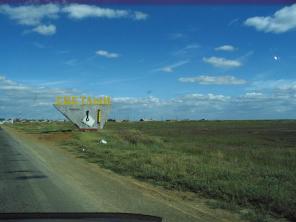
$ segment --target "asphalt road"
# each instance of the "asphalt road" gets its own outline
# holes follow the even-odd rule
[[[145,214],[162,217],[164,221],[174,222],[223,221],[237,221],[237,217],[217,213],[202,206],[190,206],[165,197],[154,191],[142,186],[141,183],[134,182],[133,178],[127,178],[113,173],[100,168],[95,164],[87,163],[85,160],[76,158],[67,151],[34,142],[34,140],[8,129],[4,130],[0,128],[0,212],[110,212],[133,213]]]
[[[77,202],[69,195],[65,196],[64,191],[53,183],[47,172],[43,171],[42,167],[38,166],[32,158],[19,143],[11,138],[4,130],[0,129],[0,212],[31,212],[54,211],[78,211],[82,209],[78,202]]]

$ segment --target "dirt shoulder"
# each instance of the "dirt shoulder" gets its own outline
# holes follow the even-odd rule
[[[190,194],[173,192],[138,181],[132,178],[118,175],[108,170],[103,169],[96,164],[87,162],[88,161],[79,158],[70,152],[62,149],[54,143],[54,138],[45,141],[37,134],[27,134],[8,127],[3,127],[7,132],[27,149],[27,152],[31,154],[57,181],[61,181],[69,187],[79,196],[84,204],[83,209],[87,211],[112,212],[124,212],[149,214],[163,217],[164,221],[240,221],[239,216],[224,210],[212,209],[207,206],[204,199],[197,199]]]

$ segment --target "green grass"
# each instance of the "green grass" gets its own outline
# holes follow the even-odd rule
[[[141,180],[147,181],[171,189],[181,191],[190,191],[206,197],[217,199],[229,206],[233,205],[252,208],[258,212],[255,216],[249,212],[246,217],[259,221],[265,221],[261,217],[265,214],[283,217],[292,220],[296,220],[296,121],[184,121],[182,122],[126,122],[118,123],[108,122],[105,129],[99,132],[80,132],[63,123],[23,124],[14,125],[16,128],[35,133],[54,133],[65,128],[72,134],[72,139],[62,142],[63,146],[80,156],[123,175],[129,175]],[[98,139],[107,139],[108,145],[100,144]],[[82,148],[86,148],[86,152],[82,152]]]
[[[28,133],[37,134],[49,133],[62,132],[68,132],[77,131],[77,129],[69,122],[52,122],[48,123],[44,122],[26,122],[22,123],[16,123],[12,125],[14,127],[12,128],[18,129],[24,131]]]

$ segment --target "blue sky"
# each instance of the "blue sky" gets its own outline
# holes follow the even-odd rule
[[[112,117],[120,118],[189,119],[256,119],[295,118],[296,80],[295,72],[296,56],[296,5],[210,5],[171,5],[167,6],[153,5],[148,6],[138,5],[89,5],[75,4],[13,5],[1,4],[0,9],[1,40],[0,45],[0,115],[4,117],[47,118],[62,118],[52,106],[56,95],[89,95],[93,96],[110,95],[113,99]]]

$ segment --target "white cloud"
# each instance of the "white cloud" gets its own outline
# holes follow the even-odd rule
[[[236,60],[231,60],[220,57],[216,57],[212,56],[214,57],[205,58],[204,56],[203,61],[212,65],[216,67],[227,68],[231,68],[240,67],[242,65],[240,61]]]
[[[239,18],[236,18],[232,20],[228,23],[228,26],[232,26],[233,25],[239,21]]]
[[[292,79],[291,80],[283,79],[279,79],[277,80],[270,80],[254,81],[251,86],[251,89],[269,90],[274,90],[278,89],[283,90],[295,89],[296,92],[296,81]]]
[[[190,44],[184,47],[184,50],[193,49],[201,48],[200,47],[200,45],[196,43],[192,43],[194,44]]]
[[[134,12],[134,19],[137,20],[146,20],[148,18],[148,14],[138,11]]]
[[[78,4],[73,4],[66,6],[61,10],[66,13],[67,13],[69,17],[77,19],[82,19],[88,17],[95,17],[116,18],[127,17],[129,16],[129,12],[125,10],[117,10],[106,8],[104,8],[92,5]]]
[[[58,14],[60,10],[59,6],[54,4],[36,5],[28,5],[11,7],[10,5],[0,5],[0,13],[8,15],[10,19],[14,20],[18,23],[24,25],[33,26],[41,24],[42,20],[46,18],[50,19],[54,19],[58,18]]]
[[[179,78],[180,83],[181,82],[188,83],[195,83],[205,85],[238,85],[245,84],[246,82],[246,80],[235,78],[237,77],[225,75],[226,76],[216,76],[200,75],[202,76],[190,77],[183,77]]]
[[[156,106],[161,106],[174,105],[182,103],[188,103],[206,101],[225,101],[231,98],[232,97],[221,95],[211,94],[213,93],[205,94],[193,93],[191,94],[187,94],[183,96],[165,100],[152,96],[144,97],[145,98],[125,97],[118,97],[112,98],[112,100],[113,104],[130,105],[138,105],[151,106],[149,107]]]
[[[295,97],[296,99],[296,81],[292,79],[291,80],[285,79],[278,79],[280,80],[275,80],[257,81],[253,82],[248,89],[249,90],[264,92],[266,93],[264,94],[271,94],[276,97],[279,98],[279,97],[284,98],[291,98],[296,102]]]
[[[263,93],[259,92],[249,92],[245,93],[244,97],[247,98],[262,98],[263,97]]]
[[[177,39],[181,39],[186,38],[186,35],[182,33],[173,33],[169,34],[169,37],[172,39],[176,40]]]
[[[70,59],[66,61],[65,60],[65,64],[69,66],[74,66],[78,64],[78,60],[76,59]]]
[[[140,11],[131,12],[127,10],[119,10],[108,8],[104,8],[97,6],[93,5],[79,4],[73,4],[63,7],[62,11],[66,13],[69,17],[77,19],[83,19],[88,17],[107,18],[111,19],[114,18],[131,18],[135,20],[145,20],[148,18],[148,14],[145,13]]]
[[[33,42],[32,44],[36,47],[40,49],[44,49],[48,47],[47,46],[41,43],[37,42]]]
[[[164,67],[160,69],[160,71],[169,73],[172,72],[173,72],[173,71],[172,67],[166,66],[168,67]]]
[[[56,27],[54,25],[50,24],[51,25],[40,25],[34,28],[33,31],[38,33],[42,35],[52,35],[56,33]]]
[[[196,101],[225,101],[230,99],[231,97],[223,95],[216,95],[211,93],[207,94],[204,94],[194,93],[192,94],[188,94],[180,98],[182,102],[189,101],[189,102]]]
[[[192,44],[187,45],[184,47],[174,52],[173,55],[177,55],[176,56],[188,54],[190,52],[194,51],[194,49],[196,49],[200,48],[200,45],[196,43],[192,43]]]
[[[220,46],[214,49],[217,51],[226,51],[230,52],[231,51],[235,51],[236,49],[234,46],[230,45],[224,45]]]
[[[27,86],[20,84],[17,83],[8,79],[4,76],[0,76],[0,90],[4,91],[8,91],[12,90],[13,91],[25,90],[30,89]]]
[[[0,13],[8,16],[12,20],[16,21],[18,24],[36,27],[32,30],[42,35],[53,35],[56,31],[56,27],[53,25],[43,25],[49,20],[53,20],[59,18],[62,14],[66,14],[69,18],[82,19],[91,17],[115,19],[116,18],[127,18],[137,20],[144,20],[148,18],[148,14],[138,11],[133,12],[129,10],[119,10],[99,7],[94,5],[76,4],[65,5],[65,6],[58,4],[49,4],[31,5],[13,6],[6,4],[0,6]]]
[[[155,71],[160,71],[170,73],[175,71],[175,69],[188,63],[189,63],[189,60],[183,60],[185,61],[180,61],[174,64],[160,68]]]
[[[1,85],[0,88],[2,90],[8,90],[17,91],[21,91],[29,89],[28,87],[20,85]]]
[[[223,110],[223,106],[226,104],[230,97],[222,95],[193,93],[170,99],[161,99],[156,97],[134,98],[113,98],[113,108],[112,106],[113,114],[118,118],[127,118],[138,119],[143,118],[164,119],[204,118],[208,117],[209,113],[213,114],[218,110]],[[204,116],[205,113],[208,116]]]
[[[95,52],[97,53],[96,54],[103,57],[108,58],[118,58],[119,56],[119,54],[117,53],[109,52],[105,50],[99,50]]]
[[[52,95],[63,94],[69,92],[76,91],[74,90],[68,90],[56,88],[51,88],[40,85],[28,85],[24,84],[11,80],[7,79],[5,76],[1,75],[0,78],[0,88],[2,93],[8,93],[9,95],[16,96],[20,95],[22,96],[29,97],[33,94],[37,94],[39,98],[40,97],[45,98],[45,97],[49,97]]]
[[[163,104],[163,100],[162,102],[159,98],[151,96],[150,96],[148,97],[143,98],[125,97],[120,97],[114,98],[113,97],[112,102],[116,104],[127,105],[137,105],[152,106],[159,105]]]
[[[206,94],[198,93],[191,93],[169,99],[162,99],[155,97],[149,97],[139,98],[129,97],[123,98],[121,97],[112,99],[114,100],[113,113],[116,118],[129,119],[151,118],[160,119],[183,119],[188,118],[199,119],[203,118],[208,119],[268,119],[291,118],[296,118],[296,86],[295,81],[287,80],[279,80],[277,81],[267,81],[270,90],[261,89],[256,86],[261,85],[264,87],[264,82],[257,82],[253,90],[250,90],[241,95],[231,96],[210,93]]]
[[[111,118],[132,119],[148,118],[159,119],[186,119],[184,118],[199,119],[203,118],[210,119],[253,119],[284,118],[296,118],[296,87],[295,80],[280,80],[268,85],[273,89],[270,91],[264,89],[250,90],[243,95],[231,96],[219,94],[209,93],[204,94],[195,92],[168,99],[163,99],[154,96],[150,96],[141,98],[133,97],[120,97],[112,98],[112,109]],[[34,118],[62,118],[62,116],[56,111],[52,105],[56,96],[73,95],[84,95],[81,91],[73,89],[56,88],[43,85],[27,85],[14,81],[8,79],[0,75],[0,90],[1,116],[7,118],[11,117]]]
[[[62,116],[54,109],[52,105],[54,102],[56,96],[71,95],[76,95],[81,93],[77,90],[73,89],[68,89],[48,87],[39,85],[32,85],[24,84],[14,81],[7,79],[4,75],[0,76],[0,103],[6,108],[1,112],[2,116],[9,117],[39,118],[61,118]]]
[[[262,17],[258,16],[249,18],[244,22],[245,25],[253,27],[257,30],[259,31],[277,33],[283,33],[289,31],[290,31],[296,28],[296,4],[294,4],[290,6],[287,6],[277,11],[271,16]]]

